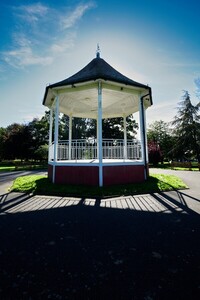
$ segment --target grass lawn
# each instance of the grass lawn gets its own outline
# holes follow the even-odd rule
[[[96,187],[82,186],[64,185],[52,184],[45,175],[33,175],[18,177],[14,182],[10,190],[13,191],[31,193],[45,195],[51,195],[83,197],[109,197],[129,195],[156,192],[183,189],[188,188],[181,179],[176,176],[172,175],[155,174],[151,174],[148,179],[145,183],[139,183],[123,185],[118,185],[106,187]]]
[[[44,164],[29,164],[25,165],[0,165],[0,172],[4,172],[19,171],[36,170],[43,169],[47,169],[47,166]]]
[[[47,162],[39,161],[31,161],[33,160],[27,161],[22,161],[18,159],[14,160],[10,160],[0,161],[0,172],[6,172],[19,171],[36,170],[43,169],[47,169]]]
[[[8,171],[14,171],[15,170],[15,166],[0,166],[0,172],[8,172],[6,171],[10,172]]]

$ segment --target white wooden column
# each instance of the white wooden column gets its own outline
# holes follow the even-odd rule
[[[98,122],[98,118],[97,116],[96,125],[96,132],[97,146],[97,159],[99,159],[99,145],[98,147],[99,143],[99,135]]]
[[[51,156],[52,148],[52,139],[53,123],[53,109],[51,106],[50,112],[50,116],[49,123],[50,121],[49,128],[49,140],[48,155],[48,160],[49,162],[51,158],[52,160],[52,154]]]
[[[143,111],[144,115],[144,135],[145,141],[146,155],[146,163],[148,163],[149,162],[148,153],[147,137],[147,132],[146,117],[146,111],[145,107]]]
[[[124,159],[127,159],[127,135],[126,120],[126,116],[123,117],[124,132]]]
[[[69,158],[68,156],[69,160],[71,160],[71,152],[72,138],[72,117],[70,114],[69,119]]]
[[[140,128],[140,132],[141,148],[142,160],[144,163],[144,129],[143,114],[143,102],[142,98],[140,98],[139,103],[139,118]]]
[[[100,187],[103,186],[103,174],[102,157],[103,159],[102,150],[102,85],[100,81],[98,83],[98,111],[97,128],[97,132],[98,136],[97,141],[98,142],[97,147],[98,151],[99,167],[99,185]]]
[[[143,101],[143,97],[140,97],[139,112],[140,128],[141,144],[142,160],[144,164],[145,170],[145,175],[144,173],[145,179],[146,180],[147,178],[147,164],[146,147],[146,130],[145,126],[146,122],[145,117],[145,110]]]
[[[59,125],[59,98],[60,97],[56,96],[55,103],[55,123],[54,140],[54,157],[53,174],[53,183],[55,183],[55,165],[57,161],[58,157],[58,141]]]

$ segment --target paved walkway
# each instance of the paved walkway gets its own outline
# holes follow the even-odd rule
[[[190,213],[189,207],[184,204],[180,202],[176,202],[174,198],[167,196],[163,193],[155,193],[150,195],[128,196],[124,197],[112,198],[104,200],[87,199],[62,197],[46,196],[33,196],[16,193],[6,194],[2,197],[1,202],[1,213],[9,213],[30,212],[42,210],[73,206],[81,205],[90,206],[98,206],[103,208],[127,209],[139,211],[158,212],[162,213],[177,212]]]
[[[172,170],[166,169],[168,170],[160,169],[152,169],[154,168],[150,169],[150,174],[156,173],[169,174],[177,176],[182,179],[184,183],[188,186],[188,189],[182,190],[177,191],[179,192],[174,191],[163,193],[166,195],[172,198],[176,201],[182,202],[186,206],[190,209],[200,214],[200,172],[198,171],[180,171]]]
[[[167,212],[179,211],[186,212],[193,211],[200,214],[200,190],[199,186],[200,178],[200,172],[167,170],[150,169],[150,173],[154,173],[173,174],[179,177],[188,185],[189,189],[180,191],[174,191],[163,193],[158,193],[133,196],[132,195],[124,197],[112,198],[106,200],[84,199],[63,197],[37,196],[29,196],[17,193],[5,193],[7,189],[11,186],[13,180],[19,176],[34,174],[44,174],[44,171],[21,171],[5,173],[1,173],[0,178],[1,206],[1,213],[5,212],[9,213],[31,211],[75,205],[82,205],[106,207],[115,208],[136,210],[141,211]]]
[[[104,199],[101,200],[63,197],[43,196],[31,196],[18,193],[5,193],[1,196],[1,212],[11,213],[33,211],[54,208],[78,205],[95,206],[111,208],[136,210],[137,211],[143,211],[167,213],[176,211],[188,213],[190,212],[190,210],[200,214],[200,191],[199,187],[200,177],[200,172],[167,170],[151,169],[149,173],[154,173],[173,174],[181,178],[189,187],[189,189],[178,191],[173,191],[162,193],[156,193],[123,197]],[[12,184],[12,180],[19,176],[27,175],[35,173],[42,174],[45,172],[37,171],[22,172],[17,172],[6,173],[0,177],[0,183],[3,183],[3,190]]]

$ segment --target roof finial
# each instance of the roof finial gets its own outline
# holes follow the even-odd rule
[[[97,43],[96,57],[96,58],[100,58],[100,50],[99,43]]]

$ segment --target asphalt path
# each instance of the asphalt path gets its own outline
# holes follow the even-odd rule
[[[188,189],[180,190],[177,194],[177,191],[164,192],[167,196],[168,195],[173,198],[180,201],[182,200],[189,208],[199,213],[200,213],[200,172],[198,171],[180,171],[176,170],[164,169],[153,168],[151,169],[150,170],[150,174],[156,173],[163,174],[175,175],[176,176],[183,180],[183,181],[188,187]]]

